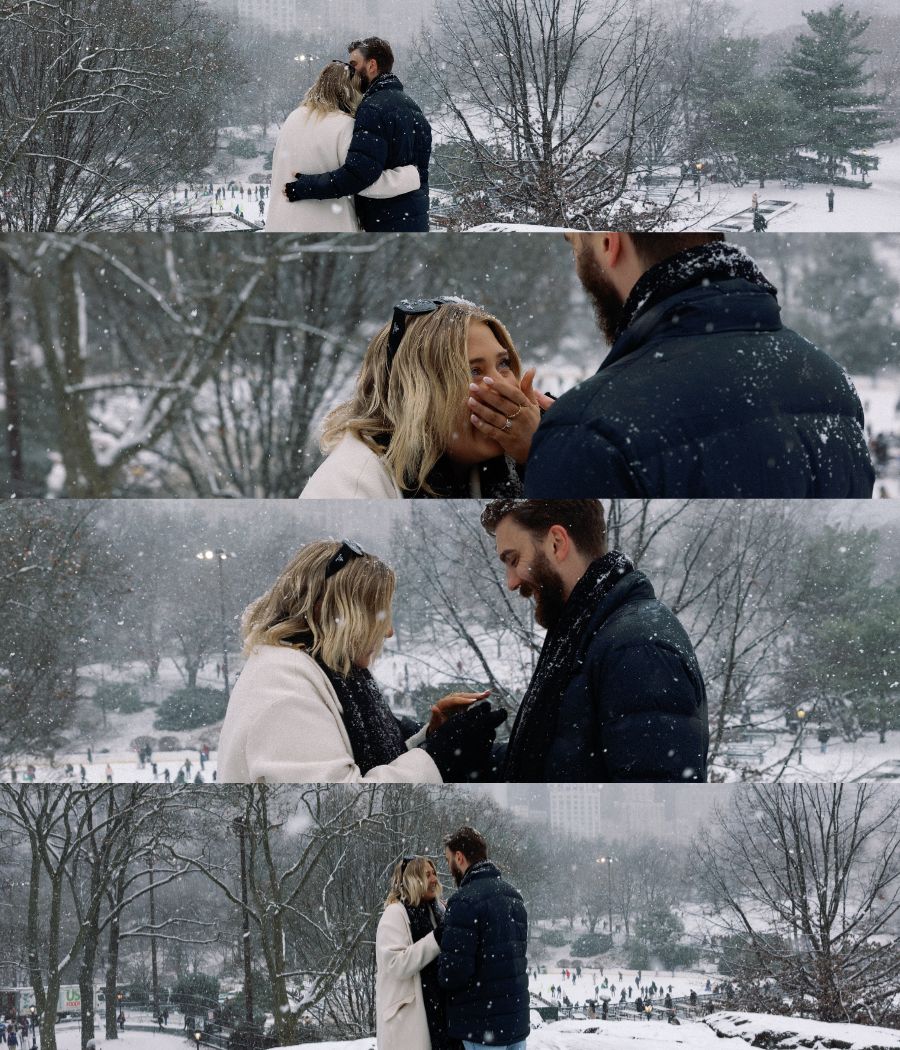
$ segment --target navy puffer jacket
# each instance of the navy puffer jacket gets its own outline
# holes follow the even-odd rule
[[[429,200],[428,178],[431,149],[431,131],[429,123],[418,106],[404,91],[401,81],[392,74],[382,74],[370,85],[356,114],[354,133],[344,165],[335,171],[314,175],[300,175],[297,181],[300,198],[306,199],[330,199],[355,195],[373,184],[385,170],[411,164],[418,167],[421,185],[418,190],[397,197],[382,199],[356,197],[357,220],[365,231],[424,232],[428,230]]]
[[[468,869],[457,892],[448,903],[438,965],[439,984],[446,990],[448,1026],[451,1037],[477,1043],[502,1046],[526,1039],[530,1031],[527,962],[527,914],[521,894],[501,877],[499,869],[490,861],[481,861]]]
[[[525,489],[528,498],[742,498],[870,498],[874,483],[859,398],[844,371],[825,354],[782,323],[774,289],[766,282],[728,275],[712,253],[690,249],[676,265],[661,264],[663,279],[653,288],[654,267],[643,276],[652,285],[649,295],[637,298],[632,318],[596,374],[560,398],[545,414],[535,436],[526,468]],[[733,246],[715,245],[721,254]]]
[[[709,736],[706,688],[690,640],[674,613],[656,597],[650,580],[639,570],[631,570],[599,601],[582,636],[579,651],[563,693],[545,716],[550,742],[540,767],[526,755],[518,757],[517,766],[526,768],[529,782],[705,782]],[[499,763],[509,761],[507,750],[516,741],[496,749]]]

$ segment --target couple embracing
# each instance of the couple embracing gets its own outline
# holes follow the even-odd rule
[[[675,615],[656,596],[649,578],[622,552],[608,548],[604,511],[600,500],[516,500],[495,499],[482,511],[482,526],[493,537],[509,590],[534,603],[534,619],[546,631],[537,665],[522,698],[508,740],[499,742],[496,735],[508,712],[491,706],[487,692],[453,693],[435,703],[425,724],[393,714],[369,670],[392,631],[392,607],[397,576],[386,564],[351,541],[315,541],[302,548],[268,592],[246,609],[243,622],[246,661],[230,698],[218,745],[219,779],[234,782],[540,782],[705,781],[709,720],[704,682],[689,637]]]
[[[429,202],[428,172],[431,150],[431,131],[428,121],[393,73],[394,55],[388,42],[376,36],[351,42],[347,61],[334,59],[321,72],[301,104],[287,118],[278,135],[272,161],[272,190],[265,228],[269,232],[423,232],[428,230]]]
[[[458,890],[445,906],[442,889],[433,860],[425,856],[405,856],[394,868],[385,908],[376,932],[376,1036],[379,1050],[524,1050],[530,1029],[527,966],[527,914],[521,894],[501,876],[500,870],[489,860],[486,840],[476,829],[465,826],[444,839],[444,856]]]

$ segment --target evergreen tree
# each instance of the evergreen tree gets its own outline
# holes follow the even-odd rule
[[[805,12],[805,18],[813,33],[798,36],[785,60],[780,79],[783,86],[795,99],[800,110],[799,145],[816,150],[819,157],[825,162],[828,178],[833,181],[840,162],[864,163],[868,167],[875,158],[871,156],[864,157],[859,151],[869,149],[886,133],[887,125],[880,108],[884,96],[865,90],[871,76],[864,67],[871,52],[859,42],[870,22],[857,12],[848,14],[841,2],[825,11]]]

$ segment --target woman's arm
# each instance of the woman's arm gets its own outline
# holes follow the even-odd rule
[[[421,185],[419,170],[415,165],[406,165],[386,170],[372,185],[361,191],[359,195],[367,198],[384,199],[398,196],[418,190]]]
[[[272,653],[265,652],[247,662],[231,699],[240,702],[249,713],[243,737],[245,761],[250,781],[294,782],[413,782],[440,783],[441,779],[434,761],[421,747],[408,751],[393,762],[375,767],[364,776],[353,758],[337,701],[323,673],[306,654],[286,648]]]
[[[376,958],[378,967],[398,979],[407,979],[413,977],[438,956],[441,951],[433,932],[415,942],[411,942],[409,929],[401,905],[388,905],[382,916],[376,932]]]

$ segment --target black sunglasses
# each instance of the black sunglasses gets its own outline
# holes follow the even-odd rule
[[[430,314],[437,310],[443,305],[455,303],[469,306],[476,309],[481,309],[477,305],[466,299],[454,296],[444,296],[433,299],[403,299],[394,306],[391,328],[388,341],[387,352],[387,364],[389,373],[405,332],[408,317]]]
[[[365,555],[365,551],[357,544],[350,540],[343,540],[339,549],[333,556],[326,567],[325,574],[326,580],[337,572],[352,560],[357,557],[361,557]]]

